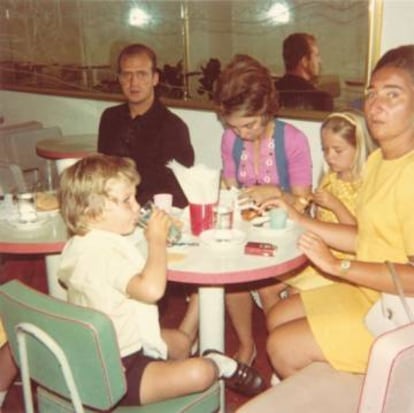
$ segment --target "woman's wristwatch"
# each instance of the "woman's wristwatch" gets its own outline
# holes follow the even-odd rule
[[[340,262],[340,274],[344,276],[346,275],[351,267],[351,260],[347,259],[342,259]]]

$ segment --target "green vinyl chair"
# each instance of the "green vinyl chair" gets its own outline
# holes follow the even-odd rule
[[[37,386],[37,411],[41,413],[94,412],[105,411],[131,413],[202,413],[215,412],[219,409],[220,397],[219,383],[216,383],[206,391],[142,406],[116,406],[126,391],[126,383],[113,324],[105,314],[95,310],[67,303],[44,294],[26,286],[17,280],[12,280],[0,286],[0,313],[13,355],[21,371],[25,409],[26,413],[34,413],[31,379]]]

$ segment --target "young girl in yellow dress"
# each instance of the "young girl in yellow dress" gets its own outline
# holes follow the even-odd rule
[[[355,205],[358,192],[361,186],[361,171],[367,157],[374,147],[365,125],[364,117],[356,112],[346,111],[332,113],[326,118],[321,127],[321,141],[325,164],[325,172],[317,189],[312,196],[315,217],[320,221],[329,222],[337,222],[347,224],[355,224]],[[319,271],[314,265],[310,264],[298,275],[285,281],[287,285],[301,291],[328,285],[333,282],[325,276],[320,275]],[[332,252],[339,258],[347,258],[351,255],[336,251]]]

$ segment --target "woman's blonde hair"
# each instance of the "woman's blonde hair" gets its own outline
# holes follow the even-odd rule
[[[106,199],[110,198],[110,192],[112,185],[116,182],[122,181],[135,186],[139,184],[141,179],[136,169],[135,162],[129,158],[111,156],[100,154],[95,154],[82,159],[63,171],[60,179],[59,198],[62,216],[71,234],[83,235],[87,232],[90,221],[100,217],[103,212]]]
[[[349,111],[338,112],[334,112],[327,116],[321,126],[321,131],[330,131],[333,133],[338,134],[356,149],[352,170],[352,174],[355,179],[359,178],[364,164],[368,156],[376,147],[367,129],[365,119],[362,113],[357,111],[347,110]],[[325,164],[325,170],[328,170],[326,163]]]

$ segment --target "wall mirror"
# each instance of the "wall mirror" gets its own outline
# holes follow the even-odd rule
[[[142,42],[154,48],[159,58],[158,66],[161,74],[160,96],[186,103],[187,107],[209,106],[214,81],[220,69],[236,53],[250,54],[269,66],[276,79],[283,74],[282,45],[283,39],[292,32],[301,31],[313,33],[317,38],[322,58],[322,72],[318,85],[333,95],[336,109],[357,105],[362,96],[367,73],[376,51],[373,45],[374,21],[378,19],[379,0],[126,0],[0,0],[0,24],[2,28],[0,36],[0,74],[3,87],[29,87],[40,92],[48,90],[60,94],[76,91],[89,97],[120,93],[113,65],[120,48],[129,43]]]

